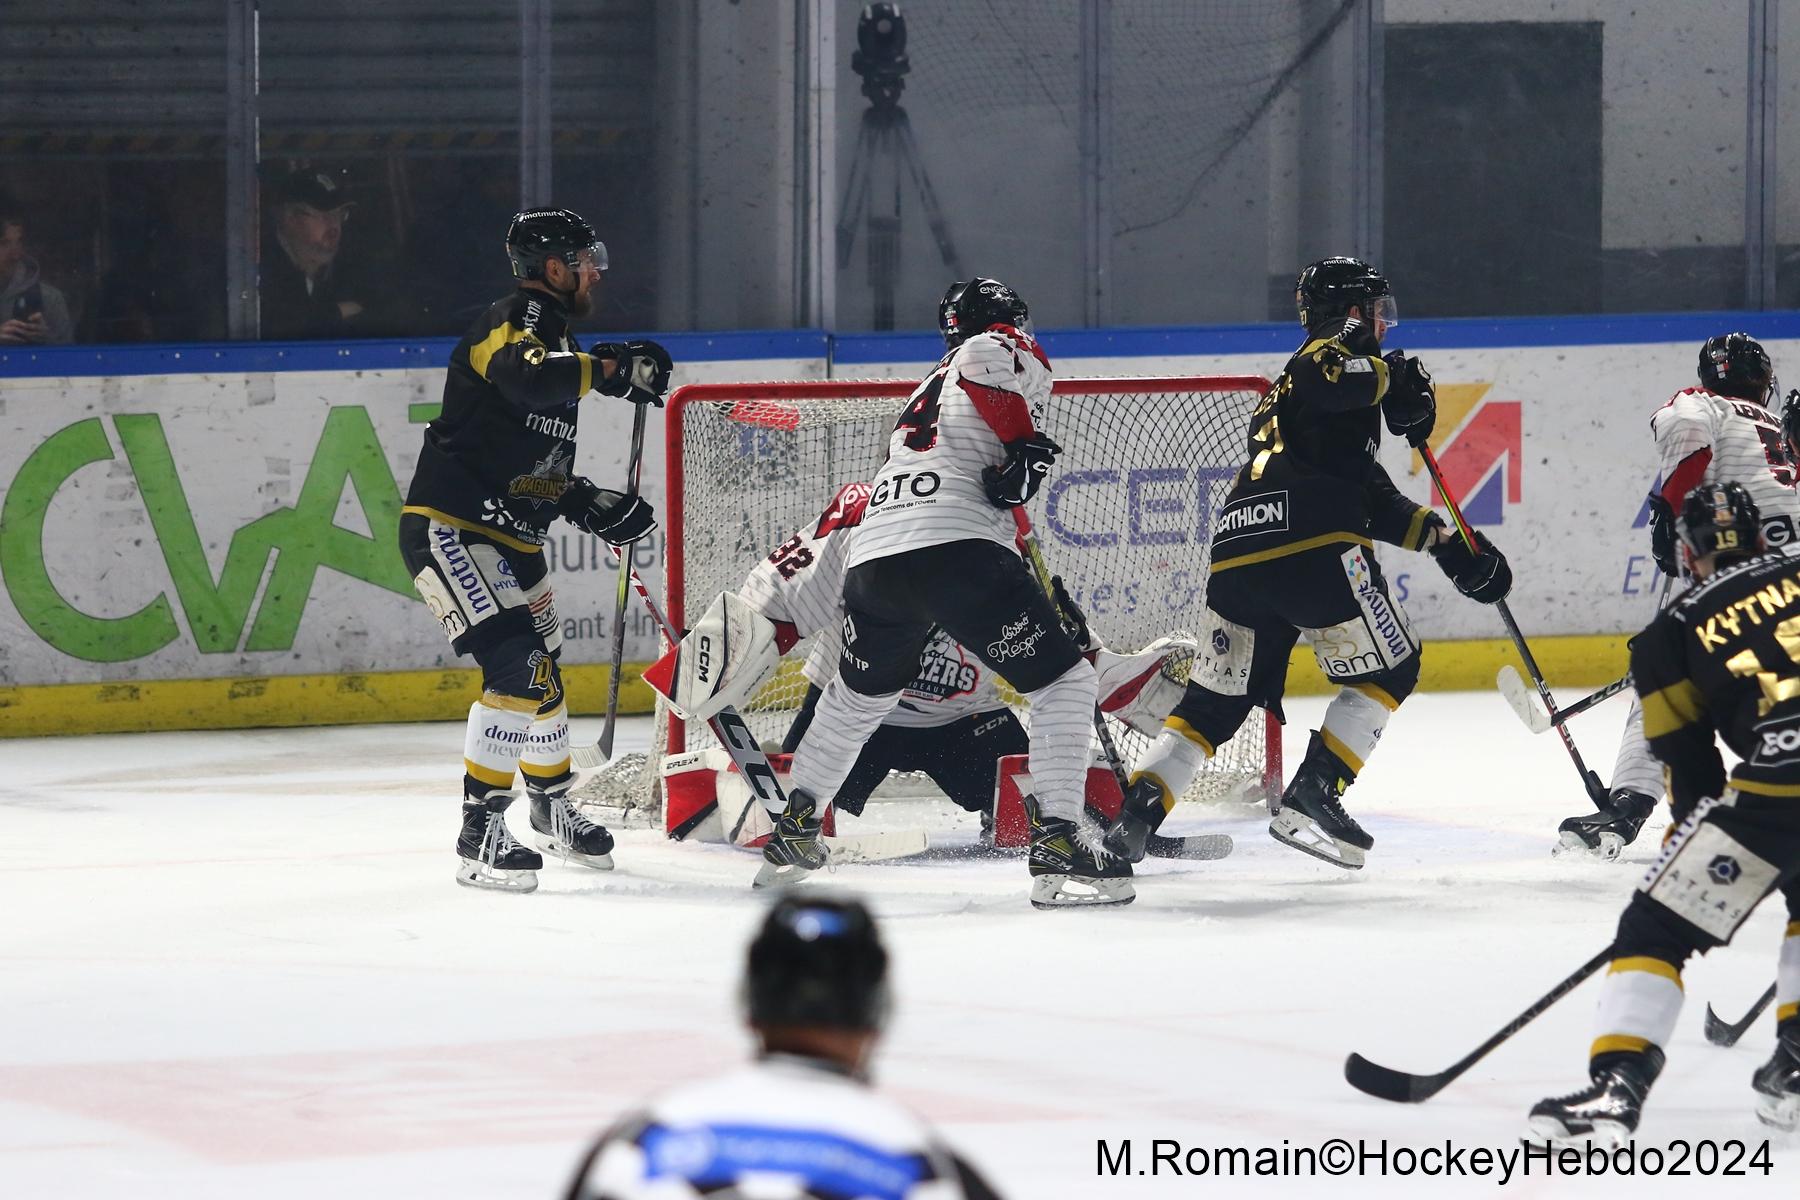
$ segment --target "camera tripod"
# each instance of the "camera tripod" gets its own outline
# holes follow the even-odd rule
[[[909,176],[916,189],[943,263],[959,276],[956,252],[932,183],[920,157],[908,115],[897,99],[905,83],[896,72],[871,66],[858,55],[852,66],[866,77],[863,90],[872,103],[863,113],[843,203],[835,227],[839,271],[848,267],[860,220],[867,225],[870,283],[874,298],[873,329],[893,330],[902,229],[902,180]],[[878,170],[892,180],[891,192],[884,182],[882,193],[892,197],[884,213],[877,215],[873,201],[875,175]]]

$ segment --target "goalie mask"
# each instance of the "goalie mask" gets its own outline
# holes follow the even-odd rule
[[[983,277],[975,277],[969,281],[952,283],[940,301],[939,326],[947,347],[953,350],[970,337],[998,324],[1011,326],[1029,335],[1034,334],[1028,307],[1016,292],[998,281]]]
[[[1689,563],[1715,556],[1715,569],[1762,552],[1767,548],[1761,530],[1759,510],[1746,489],[1736,482],[1700,485],[1690,492],[1683,504],[1678,525],[1678,533]]]
[[[1775,390],[1774,375],[1771,360],[1762,346],[1747,333],[1735,332],[1712,336],[1701,348],[1698,361],[1698,379],[1703,387],[1715,393],[1767,405]]]

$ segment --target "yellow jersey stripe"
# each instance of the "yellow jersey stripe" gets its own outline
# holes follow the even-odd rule
[[[1400,701],[1393,698],[1391,694],[1381,687],[1372,683],[1362,682],[1347,685],[1352,689],[1365,695],[1381,704],[1391,712],[1396,711],[1400,705]]]
[[[1788,924],[1784,935],[1789,938],[1800,937],[1800,921],[1796,921]]]
[[[1353,776],[1360,773],[1364,765],[1363,760],[1350,751],[1341,740],[1327,729],[1321,727],[1319,734],[1322,742],[1329,751],[1348,767]]]
[[[1608,970],[1608,975],[1634,971],[1644,972],[1666,978],[1682,988],[1681,972],[1669,962],[1647,956],[1631,956],[1613,960]]]
[[[1404,539],[1401,544],[1404,549],[1416,550],[1422,549],[1425,538],[1426,520],[1432,510],[1422,507],[1415,512]]]
[[[539,707],[540,701],[507,695],[490,690],[484,690],[479,701],[483,706],[503,711],[536,714]]]
[[[580,364],[580,371],[578,396],[585,396],[588,391],[592,390],[594,370],[596,361],[590,354],[583,352],[577,352],[576,357]]]
[[[1672,733],[1698,721],[1701,715],[1701,697],[1698,689],[1691,680],[1685,679],[1642,697],[1645,737],[1652,739]]]
[[[403,513],[423,516],[435,522],[478,534],[498,543],[526,553],[542,553],[542,546],[532,544],[473,522],[459,518],[427,506],[406,505],[402,508]]]
[[[482,379],[488,380],[488,371],[492,356],[509,344],[528,339],[542,346],[541,340],[528,331],[513,324],[509,321],[493,329],[482,341],[471,346],[469,352],[470,365]]]
[[[1800,784],[1780,784],[1738,777],[1734,774],[1730,781],[1732,787],[1738,791],[1759,795],[1775,797],[1793,797],[1800,796]]]
[[[1334,544],[1351,544],[1373,549],[1373,544],[1367,537],[1347,531],[1323,534],[1286,545],[1222,560],[1215,560],[1212,569],[1215,574],[1220,571],[1271,560]]]
[[[1778,1023],[1786,1021],[1800,1015],[1800,1000],[1779,1006],[1777,1012]]]

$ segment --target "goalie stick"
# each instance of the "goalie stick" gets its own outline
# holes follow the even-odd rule
[[[1633,679],[1629,673],[1566,707],[1555,708],[1546,713],[1515,668],[1508,663],[1497,672],[1496,683],[1502,696],[1522,722],[1534,734],[1546,732],[1554,726],[1559,727],[1571,717],[1581,714],[1631,687]]]
[[[759,742],[737,711],[728,706],[707,720],[708,726],[724,748],[759,803],[772,815],[779,816],[786,808],[787,798]],[[873,862],[916,855],[929,847],[924,831],[897,831],[888,833],[840,836],[820,839],[827,848],[827,863]],[[623,547],[611,547],[622,573],[643,602],[665,639],[673,644],[678,640],[676,632],[628,559]],[[576,766],[594,768],[608,760],[598,744],[572,748],[571,757]]]
[[[1555,704],[1542,673],[1504,599],[1499,599],[1494,605],[1547,710],[1555,712]],[[1448,488],[1434,454],[1429,445],[1422,445],[1418,449],[1464,543],[1472,554],[1479,554],[1473,535],[1464,518],[1457,500]],[[1557,731],[1582,780],[1585,789],[1597,808],[1604,808],[1607,794],[1596,773],[1587,767],[1566,727],[1558,724]]]
[[[1610,944],[1470,1053],[1447,1069],[1432,1075],[1418,1075],[1400,1071],[1377,1064],[1356,1053],[1348,1055],[1344,1071],[1346,1080],[1352,1087],[1374,1097],[1398,1103],[1421,1103],[1428,1100],[1598,971],[1612,958],[1613,948]]]
[[[1207,834],[1177,837],[1152,834],[1146,841],[1145,852],[1156,857],[1197,860],[1214,860],[1228,857],[1235,845],[1229,835]],[[1067,630],[1078,628],[1078,623],[1057,599],[1050,572],[1025,509],[1021,506],[1012,509],[1020,542],[1040,586],[1057,609]],[[1103,752],[1123,798],[1129,790],[1129,781],[1121,757],[1101,709],[1096,705],[1094,712],[1094,726]]]
[[[1715,1013],[1709,1002],[1706,1010],[1704,1028],[1705,1037],[1710,1043],[1724,1047],[1730,1047],[1738,1041],[1776,997],[1778,988],[1772,983],[1744,1018],[1735,1024],[1728,1024]]]

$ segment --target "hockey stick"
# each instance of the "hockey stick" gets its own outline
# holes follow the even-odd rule
[[[1710,1043],[1724,1047],[1730,1047],[1738,1041],[1776,997],[1777,987],[1772,984],[1742,1020],[1734,1024],[1729,1024],[1717,1016],[1709,1002],[1706,1010],[1704,1028],[1705,1037]]]
[[[1222,859],[1230,854],[1234,844],[1229,835],[1206,834],[1176,837],[1151,834],[1146,842],[1145,853],[1156,857],[1201,860]],[[1020,505],[1012,510],[1022,547],[1041,588],[1057,610],[1066,630],[1078,627],[1072,615],[1064,610],[1056,598],[1052,577],[1027,514]],[[1094,728],[1123,799],[1130,785],[1122,759],[1102,711],[1097,704],[1094,710]]]
[[[1501,599],[1494,604],[1546,710],[1554,714],[1557,710],[1542,673],[1505,601]],[[1465,521],[1458,502],[1447,486],[1436,458],[1428,444],[1418,448],[1466,546],[1472,554],[1479,553],[1472,532]],[[1587,767],[1566,727],[1557,724],[1557,731],[1583,782],[1584,787],[1597,808],[1603,808],[1607,793],[1596,774]]]
[[[1554,726],[1560,726],[1571,717],[1581,714],[1631,687],[1633,679],[1629,673],[1569,706],[1556,709],[1547,714],[1534,697],[1515,667],[1507,663],[1497,673],[1496,683],[1501,695],[1519,718],[1533,734],[1546,732]]]
[[[1351,1086],[1374,1097],[1398,1103],[1423,1103],[1458,1078],[1493,1050],[1517,1033],[1605,965],[1614,953],[1610,944],[1465,1057],[1443,1071],[1432,1075],[1415,1075],[1376,1064],[1356,1053],[1349,1054],[1345,1064],[1345,1079]]]
[[[603,760],[610,760],[614,743],[625,640],[625,611],[628,597],[627,556],[620,553],[611,645],[607,700],[603,730],[597,748]],[[639,489],[643,447],[648,404],[638,403],[635,408],[627,476],[627,496],[636,496]]]

